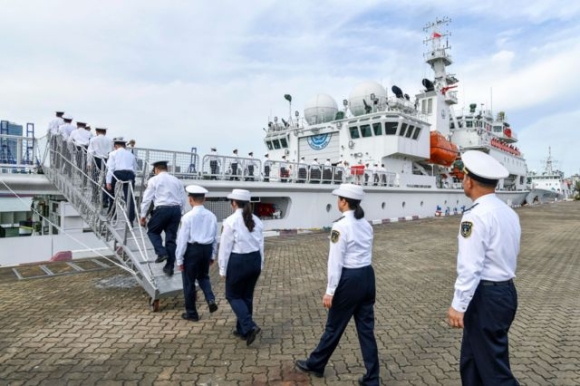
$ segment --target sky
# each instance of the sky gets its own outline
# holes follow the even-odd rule
[[[43,135],[56,110],[62,110],[94,127],[107,126],[110,135],[136,139],[137,146],[189,152],[194,147],[204,155],[215,145],[223,155],[238,147],[240,154],[266,152],[263,129],[273,117],[287,118],[290,111],[298,110],[303,117],[304,104],[318,93],[328,93],[340,104],[356,85],[372,79],[389,89],[395,84],[412,96],[422,90],[421,80],[433,74],[423,60],[425,32],[422,27],[440,17],[451,18],[449,43],[454,62],[447,70],[459,78],[457,114],[473,102],[496,113],[503,110],[519,139],[517,146],[523,151],[529,170],[541,171],[550,147],[557,167],[568,175],[580,173],[580,128],[574,127],[580,120],[580,75],[580,2],[547,0],[475,1],[470,0],[356,1],[194,0],[102,0],[98,1],[30,0],[0,0],[0,119],[21,123],[34,122],[37,136]],[[284,98],[284,94],[292,94],[292,107]]]

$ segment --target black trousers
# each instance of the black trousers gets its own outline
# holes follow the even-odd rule
[[[195,301],[195,281],[197,280],[200,287],[204,294],[206,301],[216,300],[212,291],[211,284],[209,277],[209,266],[212,254],[212,244],[202,245],[204,244],[192,244],[188,243],[184,256],[184,269],[182,276],[186,312],[189,317],[195,318],[199,316],[197,312]]]
[[[307,362],[309,368],[316,371],[323,372],[332,354],[336,348],[349,321],[354,316],[355,323],[364,363],[367,371],[363,379],[365,385],[379,385],[380,367],[378,357],[378,350],[374,334],[374,307],[376,291],[374,269],[370,265],[362,268],[353,269],[343,268],[340,281],[333,297],[332,306],[329,311],[325,330],[316,349],[310,355]]]
[[[248,173],[248,177],[244,180],[249,181],[254,181],[254,165],[248,165],[248,169],[247,167]]]
[[[215,180],[217,179],[217,175],[219,171],[218,165],[218,161],[216,160],[212,160],[211,162],[210,160],[210,165],[211,175],[210,179]]]
[[[135,181],[135,172],[128,170],[121,170],[119,171],[115,171],[113,174],[115,178],[112,179],[112,190],[111,194],[114,198],[115,193],[115,189],[117,181],[128,182],[123,185],[123,189],[124,199],[128,208],[128,214],[129,222],[131,223],[134,221],[135,217],[134,199],[132,194],[129,194],[129,188],[128,183],[131,183],[134,189]]]
[[[269,182],[270,168],[270,166],[266,165],[264,168],[264,176],[263,181],[265,182]]]
[[[261,272],[261,256],[259,251],[246,254],[231,253],[226,272],[226,298],[237,318],[236,329],[242,336],[246,336],[253,328],[257,326],[253,319],[253,299],[254,289]]]
[[[147,225],[148,229],[147,234],[155,250],[156,256],[167,256],[165,267],[173,269],[175,264],[176,240],[178,230],[181,218],[181,207],[178,205],[155,208]],[[161,235],[162,231],[165,235],[165,246]]]
[[[509,358],[508,331],[515,317],[517,306],[517,291],[512,281],[498,285],[484,285],[489,283],[480,283],[464,315],[464,326],[460,362],[460,369],[462,384],[466,386],[495,386],[520,385],[512,373],[510,367]]]
[[[231,170],[232,176],[231,174],[230,180],[238,180],[237,174],[238,164],[236,163],[232,163],[231,166]]]
[[[102,195],[102,202],[103,206],[109,206],[110,202],[112,201],[109,195],[106,190],[105,182],[103,178],[103,185],[99,185],[100,179],[102,173],[104,176],[107,159],[103,158],[95,157],[94,162],[92,166],[92,178],[94,182],[93,189],[95,193],[93,196],[93,200],[97,201],[99,191]]]

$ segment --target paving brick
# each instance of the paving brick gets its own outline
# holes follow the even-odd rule
[[[266,239],[266,265],[256,288],[254,314],[263,331],[251,347],[231,335],[236,320],[224,297],[224,285],[214,266],[210,272],[220,309],[211,315],[202,301],[199,305],[201,321],[193,323],[182,320],[183,296],[161,300],[161,312],[150,313],[147,296],[141,288],[97,288],[96,284],[103,279],[127,274],[115,269],[36,280],[0,282],[0,385],[125,385],[283,385],[353,385],[365,371],[354,325],[349,325],[321,380],[294,369],[294,360],[305,358],[315,347],[323,331],[327,313],[321,305],[326,279],[328,236],[325,232]],[[449,328],[445,320],[455,281],[456,240],[459,217],[440,218],[375,226],[374,266],[377,277],[376,333],[383,383],[390,385],[460,385],[458,359],[462,331]],[[578,305],[580,256],[580,202],[563,203],[516,209],[522,221],[522,244],[516,283],[519,299],[519,309],[510,333],[511,367],[522,385],[580,385],[580,309]]]

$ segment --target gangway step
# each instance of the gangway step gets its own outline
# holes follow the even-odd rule
[[[93,272],[112,268],[114,265],[105,263],[104,259],[93,259],[81,259],[73,261],[59,262],[49,262],[38,264],[28,264],[15,267],[12,267],[11,270],[18,280],[24,280],[46,278],[69,275],[86,272]]]

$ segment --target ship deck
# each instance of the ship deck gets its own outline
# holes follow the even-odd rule
[[[321,380],[294,370],[293,361],[304,357],[316,346],[324,327],[326,312],[320,304],[325,286],[328,233],[314,233],[266,239],[266,266],[256,288],[255,319],[262,328],[262,334],[251,347],[231,336],[235,318],[224,296],[224,285],[213,266],[211,276],[220,309],[210,316],[206,304],[198,303],[201,320],[196,323],[182,320],[183,299],[181,295],[160,300],[160,312],[154,313],[148,309],[148,296],[126,272],[113,266],[75,271],[41,277],[37,266],[22,267],[19,279],[10,268],[0,268],[0,385],[191,385],[354,385],[364,370],[353,322],[349,325]],[[445,318],[451,299],[455,273],[456,239],[460,216],[376,225],[374,263],[377,279],[376,330],[383,383],[391,385],[459,385],[458,361],[461,331],[448,327]],[[519,295],[519,309],[510,333],[512,369],[522,385],[580,385],[580,280],[580,202],[560,202],[555,204],[517,208],[524,229],[516,283]],[[60,271],[56,264],[50,271]]]

